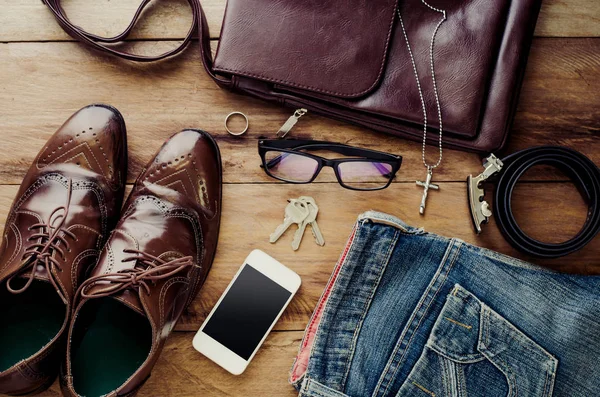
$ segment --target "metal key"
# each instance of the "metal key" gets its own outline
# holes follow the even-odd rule
[[[294,234],[294,238],[292,243],[292,247],[295,251],[298,249],[302,240],[306,228],[310,223],[313,236],[317,244],[321,246],[325,245],[325,241],[316,220],[318,213],[319,209],[315,201],[312,197],[308,196],[302,196],[298,199],[305,204],[309,210],[309,214],[302,223]]]
[[[276,242],[291,225],[295,223],[300,226],[304,220],[309,214],[309,211],[305,203],[295,199],[291,199],[285,209],[285,215],[283,223],[279,225],[276,229],[270,236],[270,242],[272,243]]]

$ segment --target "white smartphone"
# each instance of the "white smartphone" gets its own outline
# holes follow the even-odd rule
[[[244,371],[299,288],[301,283],[300,276],[260,250],[254,250],[249,255],[194,337],[193,344],[195,349],[234,375],[239,375]]]

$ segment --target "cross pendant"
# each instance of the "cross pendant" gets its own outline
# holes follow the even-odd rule
[[[426,205],[426,201],[428,196],[428,191],[430,188],[435,190],[439,190],[439,185],[431,183],[433,169],[431,167],[427,167],[427,176],[425,182],[421,181],[416,181],[416,185],[423,187],[424,189],[419,211],[421,215],[424,215]]]

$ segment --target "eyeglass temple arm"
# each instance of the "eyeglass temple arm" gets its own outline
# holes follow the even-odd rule
[[[279,164],[284,157],[288,155],[288,153],[280,153],[282,154],[278,155],[272,159],[267,162],[266,161],[266,168],[269,169]],[[261,168],[265,168],[264,164],[260,164]]]
[[[372,163],[382,175],[383,176],[387,178],[391,178],[393,175],[393,173],[388,170],[383,164],[378,162],[373,162],[375,163]]]
[[[362,157],[368,159],[380,160],[384,159],[389,161],[391,157],[395,157],[394,155],[363,148],[357,148],[343,144],[333,143],[309,143],[288,148],[291,150],[305,150],[310,151],[323,150],[327,150],[348,156]]]

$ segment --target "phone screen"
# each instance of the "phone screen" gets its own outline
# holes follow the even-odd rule
[[[260,272],[246,264],[202,331],[244,359],[248,360],[292,294],[291,292],[282,287]]]

